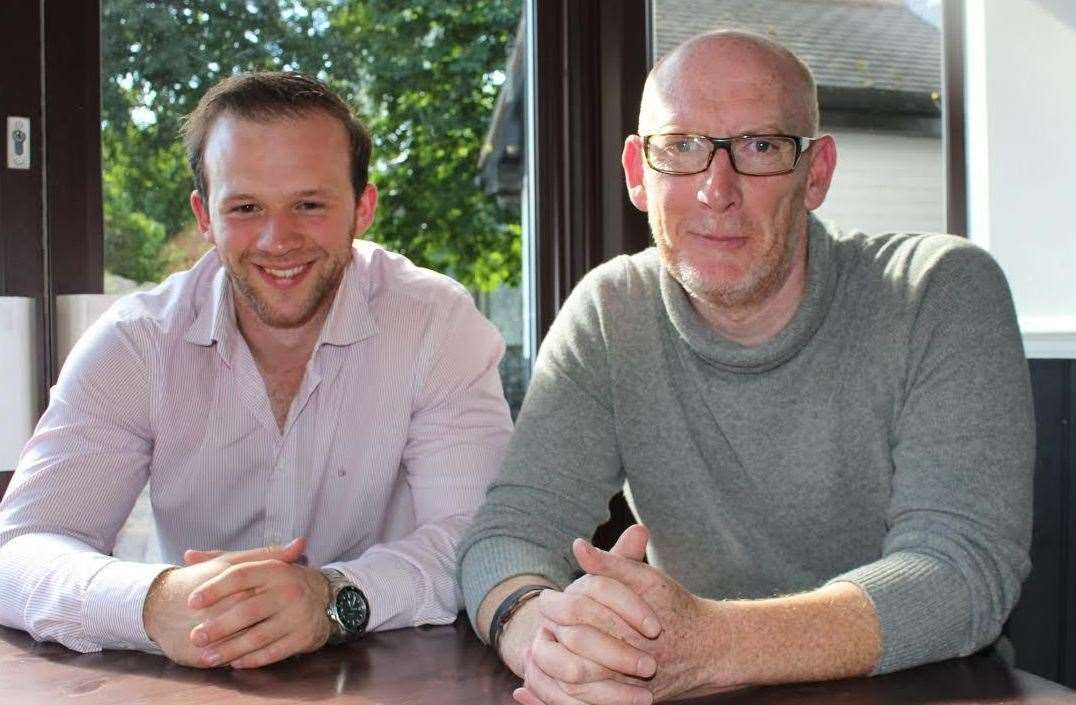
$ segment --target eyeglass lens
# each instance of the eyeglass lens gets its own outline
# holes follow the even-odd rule
[[[765,175],[792,170],[795,164],[797,153],[797,146],[794,138],[774,136],[744,136],[730,138],[727,142],[733,166],[738,172],[753,175]],[[678,174],[698,173],[706,169],[714,152],[719,146],[702,135],[669,134],[665,135],[651,135],[647,141],[648,157],[651,167],[663,171]]]

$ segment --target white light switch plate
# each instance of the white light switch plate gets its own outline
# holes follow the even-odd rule
[[[7,168],[12,169],[30,169],[30,149],[31,145],[30,136],[30,119],[25,117],[8,116],[6,133],[7,153]]]

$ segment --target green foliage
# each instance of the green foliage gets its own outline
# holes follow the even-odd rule
[[[106,260],[111,270],[135,280],[159,279],[171,265],[163,255],[154,259],[150,251],[191,224],[187,200],[193,182],[177,139],[181,116],[190,111],[206,88],[233,71],[264,69],[296,70],[321,77],[352,102],[369,125],[376,141],[370,177],[381,191],[381,206],[369,237],[406,254],[416,263],[446,272],[471,288],[489,290],[502,283],[518,283],[520,264],[520,229],[513,214],[498,208],[476,185],[476,164],[497,91],[496,74],[506,63],[506,47],[519,16],[519,0],[484,0],[466,3],[444,0],[345,2],[341,0],[173,0],[166,2],[107,0],[103,1],[103,141],[106,225]]]

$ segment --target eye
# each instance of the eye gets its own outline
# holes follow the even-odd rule
[[[751,144],[751,149],[758,154],[766,154],[775,150],[776,146],[772,141],[760,138],[752,141]]]
[[[679,138],[675,138],[668,146],[668,150],[682,154],[688,154],[697,152],[704,147],[700,139],[692,136],[684,136]]]
[[[242,203],[232,206],[229,210],[230,213],[242,214],[251,214],[257,211],[257,206],[252,203]]]
[[[318,201],[303,201],[299,203],[298,208],[299,210],[308,211],[315,211],[324,209],[325,205]]]

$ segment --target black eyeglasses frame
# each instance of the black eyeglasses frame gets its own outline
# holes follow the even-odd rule
[[[644,157],[648,166],[655,171],[669,175],[680,176],[687,176],[705,172],[709,169],[716,154],[719,149],[725,149],[728,154],[730,165],[737,174],[748,176],[776,176],[791,173],[798,165],[800,159],[810,146],[820,138],[811,138],[797,135],[777,134],[747,134],[724,137],[713,137],[697,133],[654,133],[642,136]],[[745,138],[781,138],[793,140],[796,148],[796,153],[791,167],[786,170],[761,174],[748,173],[740,171],[736,164],[735,156],[731,147],[734,140]],[[699,170],[690,172],[670,171],[656,167],[650,162],[649,145],[651,137],[666,137],[668,136],[678,136],[702,138],[710,142],[712,147],[705,166]]]

